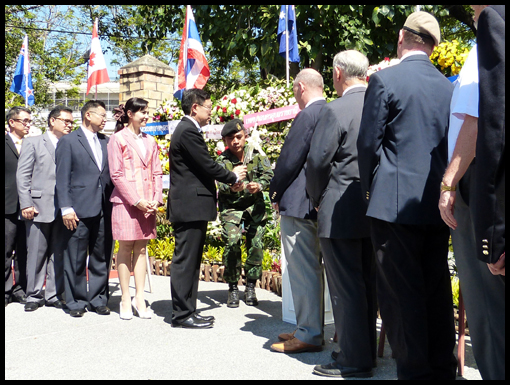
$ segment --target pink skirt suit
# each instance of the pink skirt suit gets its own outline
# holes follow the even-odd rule
[[[141,198],[150,201],[158,201],[162,206],[163,202],[162,191],[162,169],[159,157],[159,150],[155,140],[149,135],[141,134],[146,151],[145,157],[136,140],[136,136],[126,128],[111,136],[108,145],[108,155],[111,179],[115,187],[110,200],[113,204],[112,217],[112,231],[114,240],[127,241],[155,239],[157,235],[156,230],[156,215],[146,214],[134,206]]]

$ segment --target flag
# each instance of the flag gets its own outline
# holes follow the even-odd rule
[[[25,35],[24,41],[22,46],[15,71],[14,76],[13,82],[10,88],[10,91],[19,94],[25,98],[26,105],[32,105],[35,103],[30,66],[28,47],[28,37],[29,36]]]
[[[97,18],[94,24],[89,60],[88,65],[88,79],[87,94],[89,94],[91,88],[95,85],[99,85],[110,81],[107,70],[98,35],[98,22]]]
[[[178,65],[177,90],[174,95],[177,99],[181,100],[183,91],[194,88],[203,89],[207,82],[210,76],[210,70],[200,38],[193,14],[191,6],[187,4],[186,18],[182,36],[179,60]]]
[[[286,36],[287,32],[289,35],[289,62],[300,62],[296,24],[295,7],[294,5],[282,5],[279,19],[278,30],[278,38],[280,47],[279,54],[286,58],[287,41]],[[287,30],[285,20],[288,20],[288,28]]]

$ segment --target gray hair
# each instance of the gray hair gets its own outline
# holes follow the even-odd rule
[[[336,55],[333,62],[333,66],[341,69],[345,74],[346,78],[357,78],[361,80],[366,80],[369,65],[369,61],[367,57],[361,53],[355,50],[348,50],[340,52]]]
[[[294,84],[302,83],[310,87],[315,88],[320,88],[322,91],[324,88],[324,81],[322,75],[317,71],[313,69],[310,68],[302,70],[295,78]]]

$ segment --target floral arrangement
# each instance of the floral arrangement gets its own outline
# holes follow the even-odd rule
[[[373,65],[368,68],[367,81],[369,80],[370,76],[379,71],[392,66],[396,65],[400,63],[400,59],[391,59],[387,57],[382,61],[379,64]]]
[[[431,61],[442,73],[448,77],[454,76],[459,74],[470,52],[470,48],[456,40],[450,42],[447,41],[440,44],[434,50],[431,56]]]
[[[157,109],[153,117],[153,122],[165,122],[175,120],[180,120],[185,116],[179,104],[176,100],[170,100],[172,101],[165,100]]]
[[[211,120],[212,124],[219,124],[227,122],[234,119],[243,119],[245,115],[251,113],[252,99],[247,90],[241,89],[223,97],[219,100],[213,108]]]

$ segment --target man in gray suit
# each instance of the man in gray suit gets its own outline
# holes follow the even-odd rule
[[[63,223],[56,202],[55,194],[56,174],[55,151],[58,142],[61,137],[70,133],[73,126],[72,110],[66,107],[58,106],[50,112],[48,119],[48,131],[42,135],[25,139],[18,163],[17,176],[17,185],[22,216],[26,221],[27,243],[28,248],[27,263],[27,301],[24,311],[31,312],[44,305],[59,308],[63,308],[62,295],[64,291],[63,270],[63,249],[62,245]],[[46,289],[43,293],[43,287],[46,278]]]
[[[333,311],[340,350],[332,364],[318,366],[313,370],[315,374],[331,377],[372,377],[372,368],[376,359],[376,333],[375,260],[370,235],[370,223],[365,214],[366,208],[362,198],[358,164],[357,142],[366,88],[366,78],[369,62],[366,56],[356,51],[339,52],[334,59],[334,86],[340,98],[323,107],[311,144],[307,162],[306,179],[307,191],[318,212],[318,231],[333,307]]]

